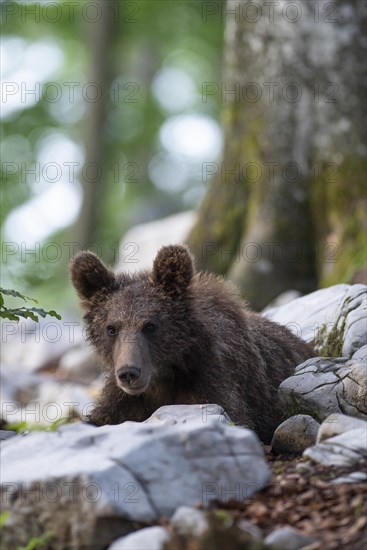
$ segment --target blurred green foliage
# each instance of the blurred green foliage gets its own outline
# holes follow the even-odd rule
[[[70,143],[84,154],[88,138],[88,121],[91,105],[83,96],[85,88],[91,81],[92,64],[108,62],[112,85],[102,93],[107,95],[103,135],[98,137],[105,150],[105,154],[100,194],[95,214],[94,232],[88,238],[97,244],[105,261],[111,263],[115,260],[119,241],[124,232],[133,224],[154,219],[195,206],[204,190],[197,173],[187,158],[179,161],[188,164],[188,175],[181,189],[162,188],[154,184],[147,168],[155,155],[166,155],[159,137],[163,124],[171,117],[192,114],[219,119],[220,107],[218,97],[209,97],[206,103],[202,101],[201,87],[204,81],[218,81],[221,73],[223,38],[223,23],[220,17],[203,18],[203,1],[127,0],[112,0],[113,18],[107,59],[92,59],[91,45],[102,21],[91,22],[94,16],[93,7],[97,2],[69,2],[62,0],[50,3],[46,11],[40,2],[5,0],[0,6],[3,29],[3,46],[15,65],[36,48],[44,48],[44,55],[33,56],[34,64],[16,77],[27,82],[28,70],[45,74],[45,68],[53,55],[58,62],[46,78],[39,78],[42,93],[37,101],[29,103],[25,100],[2,118],[2,158],[1,223],[3,228],[10,214],[48,191],[54,184],[42,177],[42,154],[53,142]],[[74,225],[55,230],[42,242],[33,246],[22,245],[21,238],[12,236],[12,224],[8,222],[2,236],[3,285],[20,288],[22,293],[42,287],[42,300],[46,307],[68,307],[74,301],[70,286],[66,282],[66,267],[73,249],[63,243],[76,242]],[[158,75],[168,68],[178,71],[194,84],[191,100],[171,110],[162,105],[154,90]],[[63,151],[47,160],[71,162],[74,158]],[[43,251],[46,243],[54,243],[58,259]],[[22,162],[30,171],[40,162],[40,178],[22,168]],[[79,178],[81,162],[71,183],[80,189]],[[5,81],[12,81],[15,75],[11,71]],[[25,90],[32,90],[32,75]],[[61,89],[61,100],[54,100]]]

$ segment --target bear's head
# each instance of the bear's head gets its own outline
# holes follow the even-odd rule
[[[124,273],[116,275],[106,267],[96,255],[90,252],[81,252],[71,261],[70,268],[72,282],[80,298],[86,323],[88,338],[108,369],[113,372],[119,387],[129,395],[136,395],[149,391],[154,392],[164,379],[168,383],[174,379],[175,372],[187,368],[185,359],[197,340],[197,345],[202,345],[191,306],[190,295],[190,288],[195,272],[193,257],[184,245],[170,245],[160,249],[155,259],[151,273],[146,271],[135,274]]]

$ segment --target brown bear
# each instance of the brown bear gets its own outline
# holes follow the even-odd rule
[[[248,310],[235,289],[221,278],[207,273],[195,273],[193,258],[185,245],[172,245],[161,248],[156,257],[152,271],[143,271],[133,275],[125,273],[117,275],[107,269],[96,255],[90,252],[81,252],[71,262],[71,279],[81,300],[88,338],[99,356],[106,372],[106,385],[89,421],[96,425],[117,424],[127,420],[144,421],[160,406],[172,404],[198,404],[213,403],[221,405],[235,423],[254,429],[264,442],[268,442],[282,417],[277,400],[277,390],[280,383],[293,372],[294,367],[313,355],[311,348],[284,327]]]

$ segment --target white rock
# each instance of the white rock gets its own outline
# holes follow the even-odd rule
[[[357,471],[351,473],[344,476],[341,476],[331,481],[331,483],[337,484],[348,483],[362,483],[366,481],[367,481],[367,473],[361,471]]]
[[[361,428],[366,430],[366,436],[367,434],[367,422],[363,420],[345,415],[341,414],[332,414],[325,419],[320,427],[317,436],[317,443],[320,443],[325,440],[335,436],[352,430]]]
[[[327,439],[316,445],[305,450],[302,456],[313,461],[326,466],[339,466],[348,467],[365,465],[367,458],[367,422],[366,427],[356,428]]]
[[[77,382],[77,383],[88,384],[95,380],[100,373],[97,363],[97,359],[91,349],[84,344],[72,348],[65,353],[61,358],[56,372],[56,376],[59,380]]]
[[[343,340],[343,347],[342,352],[343,356],[350,357],[362,347],[367,344],[367,287],[364,285],[355,285],[351,288],[357,290],[353,297],[352,292],[348,293],[351,297],[350,301],[345,300],[345,310],[347,314],[343,316],[345,318],[345,322]],[[360,287],[359,289],[355,289],[355,287]]]
[[[367,363],[367,345],[364,346],[359,349],[359,350],[354,353],[352,357],[354,360]]]
[[[209,526],[208,522],[203,512],[195,508],[186,506],[180,506],[175,512],[171,519],[171,524],[176,530],[180,535],[191,535],[196,537],[200,537],[204,532],[208,530]]]
[[[150,269],[156,256],[158,250],[165,245],[181,243],[185,241],[195,221],[196,213],[189,211],[170,216],[162,219],[134,226],[125,235],[119,247],[119,256],[116,267],[116,272],[125,271],[134,272],[143,269]]]
[[[161,424],[164,422],[167,425],[174,425],[178,423],[185,423],[194,420],[198,420],[205,424],[208,420],[221,422],[227,424],[232,423],[229,417],[221,406],[216,404],[199,404],[197,405],[174,405],[162,406],[146,420],[144,422],[149,424],[157,422]]]
[[[83,341],[83,326],[81,322],[64,318],[61,321],[51,317],[39,318],[39,323],[29,320],[22,320],[18,323],[11,321],[5,321],[2,325],[2,335],[1,360],[10,368],[20,369],[28,373],[36,371],[48,365],[53,364],[58,361],[60,357],[74,345]]]
[[[8,439],[17,435],[18,434],[14,431],[10,430],[0,430],[0,441],[4,441]]]
[[[282,306],[265,311],[264,315],[274,321],[286,326],[305,341],[312,342],[322,327],[326,326],[327,333],[337,324],[344,331],[342,355],[350,358],[359,348],[367,344],[367,325],[366,321],[367,307],[367,286],[360,284],[350,285],[340,284],[308,294]]]
[[[284,292],[283,292],[268,304],[262,311],[262,313],[264,313],[278,307],[283,306],[291,302],[300,297],[301,297],[301,293],[299,291],[295,290],[288,290]]]
[[[173,425],[158,422],[142,423],[127,422],[120,425],[97,427],[78,423],[53,432],[32,432],[21,438],[15,437],[2,442],[1,476],[3,509],[10,509],[10,517],[3,529],[4,544],[25,545],[32,534],[32,517],[42,518],[42,530],[52,530],[59,547],[102,547],[110,544],[112,527],[116,538],[134,529],[137,522],[144,523],[156,521],[161,516],[171,516],[179,506],[192,506],[201,501],[205,506],[213,499],[228,500],[234,497],[234,487],[239,500],[249,496],[266,485],[270,475],[262,447],[255,433],[247,429],[227,425],[225,421],[215,419],[181,421],[182,414],[179,408],[179,421]],[[43,496],[29,503],[26,490],[33,487]],[[75,489],[70,494],[70,482]],[[101,523],[105,529],[98,529]]]
[[[290,527],[286,526],[287,527],[282,527],[275,530],[268,535],[264,541],[266,545],[273,545],[278,547],[284,550],[298,550],[303,548],[311,544],[316,541],[316,538],[303,534],[299,531]]]
[[[354,357],[349,360],[345,358],[312,358],[296,367],[294,375],[281,382],[278,393],[283,409],[290,415],[298,413],[310,415],[319,421],[323,421],[328,415],[335,413],[341,413],[367,420],[367,365]]]
[[[47,426],[62,418],[66,418],[70,420],[77,418],[83,418],[90,413],[95,403],[95,395],[90,388],[80,384],[73,384],[69,382],[58,382],[52,377],[35,373],[23,372],[17,369],[8,368],[4,366],[0,376],[1,400],[0,417],[9,423],[27,422],[32,425],[37,424],[41,426]]]
[[[19,401],[27,402],[38,395],[39,388],[42,383],[48,380],[47,376],[36,373],[31,373],[24,371],[21,369],[11,368],[2,363],[0,370],[0,388],[1,410],[0,416],[2,417],[6,402],[16,403]]]
[[[107,549],[110,550],[143,550],[147,549],[152,550],[162,550],[165,542],[170,539],[168,532],[163,527],[155,526],[151,527],[145,528],[118,539]]]

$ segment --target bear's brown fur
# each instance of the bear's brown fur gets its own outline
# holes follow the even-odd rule
[[[277,390],[280,383],[293,372],[295,366],[313,355],[311,348],[284,327],[248,310],[233,287],[220,278],[206,273],[195,273],[193,258],[184,245],[170,245],[162,248],[157,255],[151,272],[115,275],[104,266],[97,256],[89,252],[79,253],[71,263],[71,278],[81,300],[89,340],[100,357],[107,375],[105,387],[89,421],[97,425],[116,424],[127,420],[144,421],[161,405],[214,403],[222,405],[234,422],[254,429],[263,441],[268,442],[282,417],[277,401]]]

